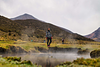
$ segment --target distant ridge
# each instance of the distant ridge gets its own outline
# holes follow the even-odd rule
[[[11,18],[11,20],[22,20],[31,19],[38,20],[36,18],[31,15],[30,15],[26,13],[24,14],[14,18]]]
[[[84,37],[90,38],[96,41],[99,41],[100,43],[100,27],[92,33],[88,35],[87,35]]]

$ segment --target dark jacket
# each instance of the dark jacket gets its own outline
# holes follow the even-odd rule
[[[51,38],[52,36],[51,32],[48,30],[46,33],[46,37]]]

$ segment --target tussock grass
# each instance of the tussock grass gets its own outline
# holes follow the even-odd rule
[[[13,42],[15,41],[0,41],[0,47],[7,49],[10,48],[8,47],[14,45]]]
[[[82,58],[78,58],[72,62],[65,62],[56,66],[57,67],[100,67],[100,58],[94,58],[96,59],[92,58],[94,59],[88,59],[90,58],[86,59]]]
[[[22,61],[21,62],[21,57],[3,57],[5,58],[1,57],[0,58],[0,67],[43,67],[39,65],[32,64],[31,61],[24,61],[26,60]]]

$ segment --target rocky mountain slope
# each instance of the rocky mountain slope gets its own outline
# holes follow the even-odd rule
[[[92,33],[88,35],[87,35],[84,37],[90,38],[96,41],[100,41],[100,27]]]

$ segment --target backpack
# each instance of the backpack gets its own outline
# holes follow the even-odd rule
[[[46,31],[46,37],[47,37],[51,38],[52,36],[52,35],[49,30],[47,33]]]

